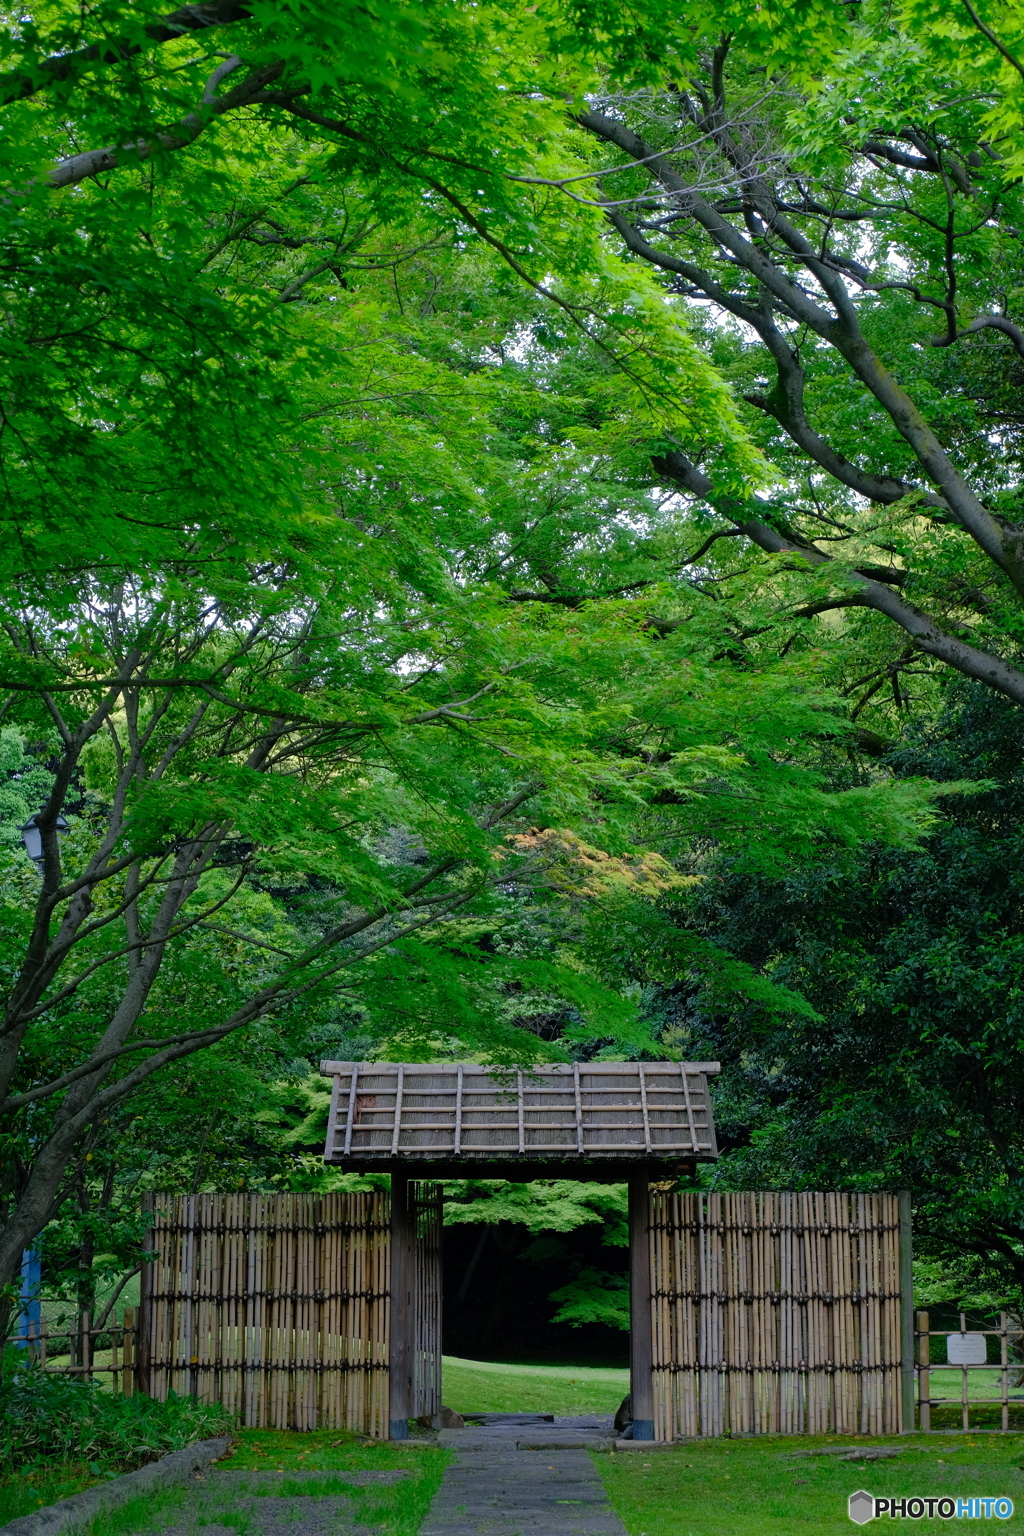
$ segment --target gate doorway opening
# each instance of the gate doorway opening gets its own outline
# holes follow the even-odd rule
[[[472,1187],[464,1194],[449,1185],[444,1228],[443,1340],[445,1355],[457,1359],[528,1366],[581,1367],[604,1370],[628,1370],[628,1248],[624,1242],[624,1191],[584,1185],[547,1186],[510,1184],[491,1189]]]
[[[425,1318],[430,1309],[415,1282],[416,1256],[423,1238],[413,1190],[417,1180],[483,1177],[526,1183],[549,1178],[626,1183],[629,1189],[630,1387],[633,1438],[650,1441],[655,1438],[650,1220],[651,1181],[673,1177],[717,1156],[707,1077],[720,1069],[717,1063],[586,1063],[521,1071],[468,1065],[324,1062],[320,1071],[334,1079],[325,1161],[352,1170],[389,1172],[391,1179],[390,1437],[405,1438],[414,1413],[430,1412],[419,1385],[442,1350],[439,1306],[436,1334],[427,1337]]]
[[[477,1425],[482,1414],[544,1415],[562,1430],[586,1428],[611,1436],[613,1420],[629,1393],[630,1341],[628,1327],[629,1253],[625,1241],[626,1187],[561,1181],[554,1183],[510,1183],[494,1186],[448,1187],[444,1233],[443,1394],[445,1406]],[[558,1318],[566,1306],[573,1321]]]

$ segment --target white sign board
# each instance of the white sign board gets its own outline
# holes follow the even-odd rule
[[[947,1360],[950,1365],[981,1365],[986,1363],[987,1355],[987,1345],[986,1336],[980,1333],[952,1333],[947,1336]]]

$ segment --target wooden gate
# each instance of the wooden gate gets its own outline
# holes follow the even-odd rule
[[[443,1268],[443,1201],[441,1185],[416,1182],[411,1185],[415,1230],[413,1237],[415,1303],[412,1324],[413,1350],[413,1397],[411,1417],[437,1414],[441,1407]]]
[[[730,1433],[890,1434],[902,1431],[900,1213],[896,1194],[800,1193],[651,1193],[650,1233],[655,1437],[659,1440]]]
[[[389,1415],[390,1203],[386,1192],[152,1196],[154,1261],[144,1269],[137,1366],[139,1386],[161,1400],[172,1390],[221,1404],[246,1426],[289,1429],[346,1428],[379,1437],[387,1436]],[[434,1186],[416,1186],[415,1270],[425,1292],[440,1292],[440,1199]],[[417,1318],[415,1412],[434,1412],[438,1406],[441,1344],[439,1307],[422,1309]]]

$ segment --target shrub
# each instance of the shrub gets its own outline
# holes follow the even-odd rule
[[[198,1440],[229,1432],[232,1422],[219,1406],[204,1405],[193,1398],[170,1395],[165,1403],[143,1396],[128,1397],[103,1391],[98,1383],[80,1381],[42,1371],[38,1367],[19,1363],[0,1383],[0,1472],[9,1473],[41,1462],[74,1461],[96,1464],[94,1470],[127,1471]]]

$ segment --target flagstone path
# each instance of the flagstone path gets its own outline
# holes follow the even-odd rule
[[[610,1418],[562,1418],[550,1423],[508,1422],[441,1432],[439,1442],[457,1452],[430,1507],[418,1536],[627,1536],[624,1525],[612,1509],[587,1449],[609,1449],[613,1432]]]
[[[612,1447],[612,1420],[604,1418],[563,1418],[545,1421],[539,1416],[488,1416],[485,1423],[440,1432],[437,1443],[455,1451],[418,1536],[626,1536],[625,1526],[611,1508],[588,1451]],[[160,1536],[382,1536],[382,1526],[358,1523],[348,1488],[392,1483],[411,1474],[401,1470],[284,1473],[216,1470],[190,1484],[172,1513],[147,1528]]]

